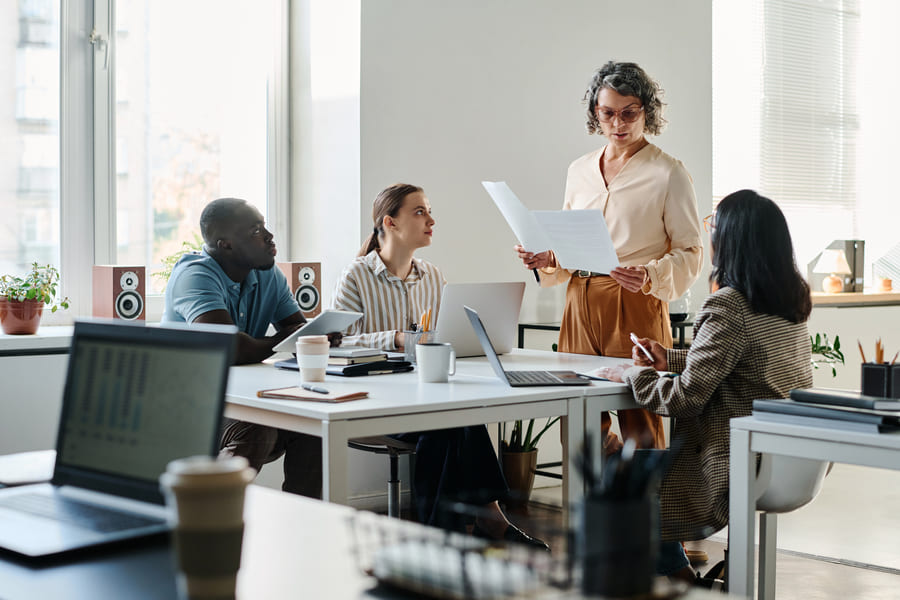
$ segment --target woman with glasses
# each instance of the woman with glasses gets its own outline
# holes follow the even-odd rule
[[[638,64],[610,61],[594,73],[585,95],[588,134],[600,133],[607,138],[608,144],[575,160],[569,167],[563,209],[602,209],[620,264],[608,274],[570,270],[558,263],[552,251],[533,254],[516,245],[515,249],[527,268],[539,270],[542,287],[568,283],[559,339],[559,351],[629,358],[633,350],[628,334],[659,340],[670,346],[672,341],[667,302],[683,295],[700,274],[702,247],[696,201],[691,178],[682,163],[648,141],[645,135],[659,135],[664,125],[659,87]],[[643,409],[617,411],[623,438],[634,438],[639,448],[665,448],[662,418]],[[619,451],[623,442],[610,433],[610,416],[603,412],[602,425],[605,452]]]
[[[812,387],[811,349],[806,323],[812,308],[809,287],[796,267],[790,234],[783,213],[773,201],[747,189],[726,196],[719,204],[710,224],[711,282],[713,293],[706,298],[694,321],[694,336],[690,349],[671,349],[671,345],[648,339],[639,340],[654,358],[651,362],[635,347],[632,355],[634,363],[599,369],[596,374],[614,381],[623,381],[631,387],[636,402],[652,411],[673,418],[673,446],[678,448],[660,488],[661,540],[674,540],[661,546],[662,574],[679,574],[688,579],[695,578],[677,540],[703,539],[728,524],[729,492],[729,423],[732,418],[750,415],[754,398],[787,398],[791,389]],[[678,377],[661,377],[657,371],[674,371]]]

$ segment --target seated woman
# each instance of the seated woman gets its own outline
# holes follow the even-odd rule
[[[754,398],[787,398],[791,389],[812,387],[811,349],[806,323],[812,308],[809,288],[796,267],[791,239],[785,218],[775,202],[747,189],[726,196],[718,205],[711,224],[711,293],[695,318],[693,342],[688,350],[668,349],[647,338],[639,341],[653,356],[652,364],[635,346],[632,353],[635,364],[599,369],[597,375],[629,384],[638,403],[653,412],[673,418],[672,445],[679,449],[660,488],[662,548],[659,573],[693,580],[694,575],[678,541],[702,539],[728,525],[729,419],[750,415]],[[656,371],[678,372],[679,377],[661,377]]]
[[[436,321],[442,291],[445,281],[437,267],[413,256],[415,250],[431,245],[434,223],[428,199],[421,188],[407,184],[395,184],[382,191],[374,201],[373,214],[374,228],[358,256],[341,274],[334,296],[334,309],[362,312],[364,316],[345,332],[342,342],[398,351],[403,350],[404,331],[428,310],[432,311],[431,322]],[[509,523],[498,504],[509,493],[485,425],[405,434],[398,437],[417,443],[414,479],[417,515],[423,523],[459,529],[458,519],[444,508],[448,503],[461,502],[485,508],[474,524],[476,535],[547,548],[546,544],[526,534]]]

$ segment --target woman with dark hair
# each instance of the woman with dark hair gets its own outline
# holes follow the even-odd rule
[[[748,189],[725,196],[711,219],[712,294],[707,297],[695,320],[693,342],[688,350],[667,348],[650,338],[639,341],[653,356],[652,364],[635,346],[633,363],[597,370],[598,375],[629,384],[637,402],[653,412],[673,418],[673,446],[678,448],[660,489],[662,546],[660,573],[693,578],[679,541],[702,539],[723,528],[728,521],[729,420],[751,414],[754,398],[787,398],[792,389],[812,386],[811,350],[806,322],[812,307],[809,288],[796,267],[792,243],[785,218],[775,203]],[[660,376],[657,370],[678,373],[677,378]]]
[[[610,61],[594,73],[584,97],[587,110],[587,132],[606,136],[608,144],[571,162],[567,176],[563,209],[589,209],[602,210],[621,265],[607,274],[570,270],[558,263],[552,251],[533,254],[516,245],[515,249],[526,267],[539,270],[542,287],[567,283],[566,301],[559,334],[559,350],[563,352],[621,357],[632,355],[631,332],[672,345],[668,302],[682,296],[698,278],[702,260],[702,245],[696,201],[691,178],[683,164],[647,140],[646,135],[660,135],[665,124],[660,86],[636,63]],[[641,448],[665,448],[662,418],[642,409],[618,411],[617,416],[623,439],[632,438]],[[606,453],[618,451],[623,443],[609,431],[611,421],[608,413],[603,413],[601,425]]]
[[[432,321],[436,321],[444,279],[437,266],[414,257],[415,250],[431,245],[435,220],[432,216],[430,203],[422,188],[407,184],[395,184],[385,189],[376,197],[373,208],[373,229],[356,258],[341,274],[334,296],[334,308],[362,312],[364,316],[345,332],[343,343],[358,344],[390,350],[403,350],[403,331],[428,310],[432,310]],[[524,533],[509,522],[497,502],[505,499],[509,492],[486,427],[481,425],[441,430],[400,434],[398,438],[416,444],[416,458],[414,478],[417,516],[423,523],[457,529],[461,528],[458,517],[444,507],[457,501],[481,507],[473,531],[476,535],[526,544],[547,549],[543,542]]]

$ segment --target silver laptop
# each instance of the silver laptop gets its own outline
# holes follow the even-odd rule
[[[217,454],[228,371],[233,359],[236,328],[230,326],[152,327],[132,323],[95,321],[75,323],[63,397],[52,482],[0,489],[0,547],[23,555],[43,556],[168,530],[158,479],[169,461],[183,456]]]
[[[508,371],[504,370],[497,354],[494,350],[492,342],[478,313],[469,306],[465,306],[464,310],[491,366],[498,377],[513,387],[523,387],[569,385],[581,386],[590,385],[591,381],[575,372],[570,370],[547,371],[541,370],[522,370]]]
[[[470,306],[483,315],[496,351],[500,354],[509,352],[514,346],[516,340],[518,319],[525,287],[525,282],[494,282],[490,283],[461,283],[444,285],[435,331],[436,341],[451,343],[458,358],[484,355],[484,350],[468,323],[463,306]]]

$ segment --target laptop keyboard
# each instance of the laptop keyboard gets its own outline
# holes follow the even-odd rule
[[[549,384],[561,383],[562,380],[549,372],[545,371],[505,371],[510,383],[531,384],[536,384],[551,383]]]
[[[164,520],[121,511],[107,507],[95,505],[53,495],[30,493],[7,496],[0,501],[0,506],[33,515],[71,524],[97,532],[103,533],[126,530],[164,523]]]

